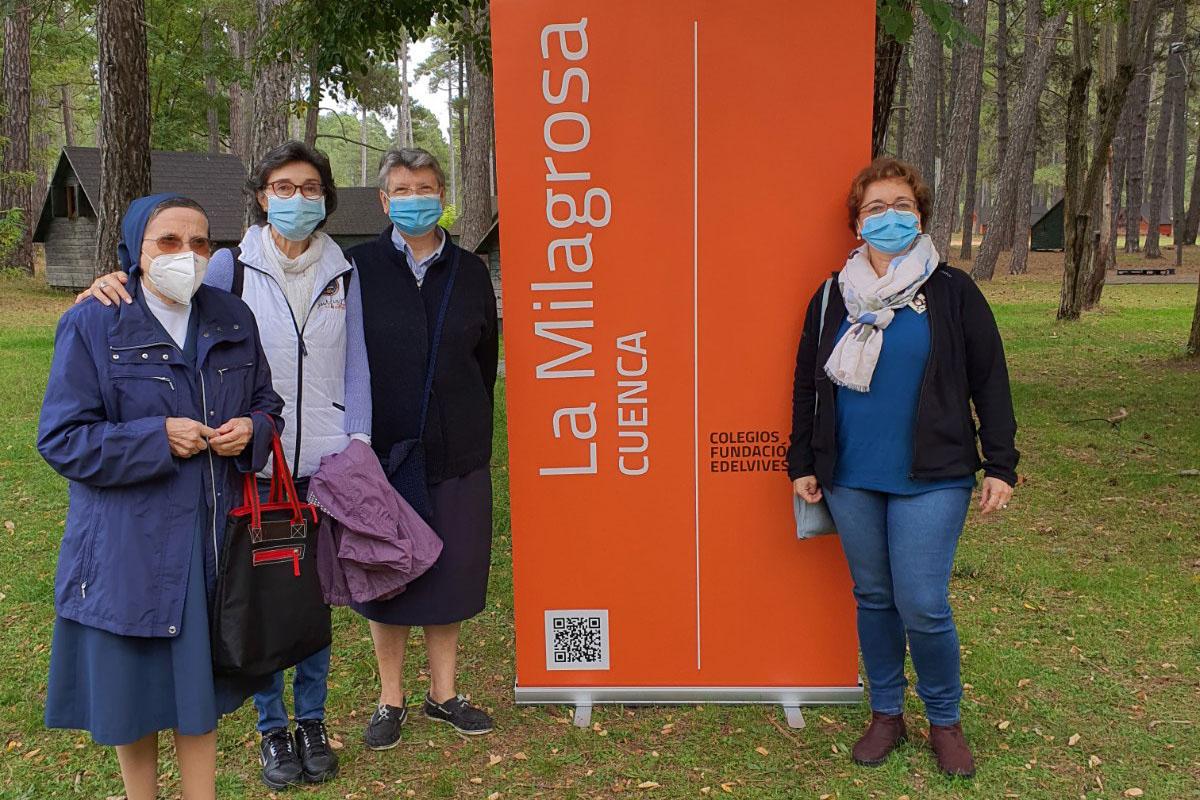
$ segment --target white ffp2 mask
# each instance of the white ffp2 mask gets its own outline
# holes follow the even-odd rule
[[[188,305],[203,282],[209,259],[189,250],[174,254],[161,254],[151,261],[148,271],[148,276],[157,290],[167,298],[183,305]]]

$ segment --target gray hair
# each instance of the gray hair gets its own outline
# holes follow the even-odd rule
[[[431,169],[435,174],[440,188],[444,188],[446,184],[445,175],[436,157],[428,151],[421,148],[391,148],[381,157],[378,178],[378,184],[380,189],[386,193],[388,188],[388,180],[391,170],[400,167],[413,171],[424,169]]]

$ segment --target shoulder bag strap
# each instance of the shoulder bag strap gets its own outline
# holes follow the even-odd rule
[[[447,245],[454,248],[448,279],[441,302],[433,333],[427,365],[427,371],[420,416],[420,424],[417,439],[423,437],[431,395],[441,337],[444,324],[459,265],[460,248],[447,241]]]
[[[832,278],[827,278],[824,284],[820,309],[817,349],[819,349],[825,323],[825,319],[831,290]],[[819,407],[819,392],[815,391],[814,414],[814,418]]]
[[[240,260],[241,250],[240,246],[231,247],[231,253],[234,260],[232,285],[230,291],[234,296],[241,297],[243,292],[244,283],[245,267],[244,263]]]

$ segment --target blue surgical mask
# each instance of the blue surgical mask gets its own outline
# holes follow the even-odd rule
[[[281,236],[290,241],[302,241],[308,238],[326,216],[324,197],[317,199],[308,199],[298,192],[289,198],[281,198],[268,194],[267,221]]]
[[[437,195],[416,195],[405,197],[392,197],[389,201],[389,217],[399,231],[404,234],[418,236],[428,233],[436,226],[443,213],[441,198]]]
[[[910,212],[898,212],[892,208],[869,217],[862,221],[860,235],[871,246],[882,253],[895,254],[905,251],[920,233],[917,215]]]

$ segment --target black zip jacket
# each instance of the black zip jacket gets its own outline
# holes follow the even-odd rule
[[[911,479],[932,480],[972,475],[982,467],[986,475],[1015,486],[1019,454],[1014,443],[1016,426],[1002,341],[989,304],[973,280],[964,272],[941,263],[921,289],[926,299],[931,335],[930,351],[919,395]],[[797,355],[793,392],[792,435],[787,457],[790,479],[815,474],[821,485],[831,485],[837,458],[836,387],[823,370],[836,343],[838,329],[848,314],[834,273],[822,335],[818,338],[822,285],[809,303]],[[819,395],[819,410],[814,421],[814,399]],[[984,455],[980,460],[977,437]]]

